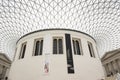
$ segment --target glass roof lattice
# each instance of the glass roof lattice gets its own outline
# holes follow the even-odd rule
[[[25,34],[29,33],[30,32],[42,29],[57,28],[61,28],[77,30],[84,32],[92,36],[96,41],[98,49],[99,55],[101,56],[107,51],[109,51],[115,49],[120,48],[120,0],[0,0],[0,52],[5,53],[12,59],[14,54],[15,48],[16,43],[19,38]]]

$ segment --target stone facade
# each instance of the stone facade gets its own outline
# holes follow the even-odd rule
[[[11,60],[3,53],[0,53],[0,80],[7,80],[7,78],[9,70],[11,64]]]
[[[101,59],[102,63],[106,73],[106,77],[107,76],[115,75],[116,73],[120,73],[120,49],[115,49],[117,50],[110,51],[105,54]]]
[[[104,74],[101,62],[97,53],[96,44],[95,40],[91,37],[88,35],[84,33],[72,30],[60,29],[47,29],[49,30],[44,30],[32,32],[28,34],[27,34],[21,38],[19,40],[16,45],[16,51],[15,58],[11,66],[9,75],[8,79],[11,80],[101,80],[104,76]],[[43,44],[43,50],[41,51],[41,48],[39,48],[39,49],[35,46],[39,40],[39,45],[42,44]],[[58,44],[57,46],[53,46],[56,44],[54,44],[55,40],[58,41],[62,40],[62,42],[59,42],[59,47],[60,45],[63,47],[58,48]],[[80,47],[75,46],[75,43],[76,45],[78,40],[78,42]],[[43,52],[38,55],[36,54],[37,52],[38,49],[40,53]],[[57,47],[56,52],[56,54],[54,49]],[[80,48],[80,50],[77,49]],[[43,43],[42,42],[43,39]],[[80,55],[79,53],[80,51]]]

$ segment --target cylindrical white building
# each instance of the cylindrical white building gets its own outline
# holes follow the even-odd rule
[[[103,78],[105,76],[104,75],[101,63],[99,57],[97,53],[96,47],[96,43],[94,39],[89,35],[85,33],[73,30],[63,29],[44,29],[46,30],[41,30],[29,33],[20,38],[18,42],[17,42],[15,59],[14,60],[11,67],[9,76],[9,80],[99,80]]]

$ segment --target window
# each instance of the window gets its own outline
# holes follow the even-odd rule
[[[91,57],[95,57],[95,56],[92,43],[90,42],[88,42],[88,46],[90,54]]]
[[[26,49],[26,42],[22,44],[21,49],[20,55],[19,58],[20,59],[24,58],[25,53]]]
[[[53,38],[53,54],[63,54],[63,41],[61,37],[57,37],[59,38]]]
[[[43,39],[36,39],[35,42],[34,52],[34,56],[42,55],[43,45]]]
[[[76,55],[82,55],[82,51],[81,40],[79,39],[75,39],[75,38],[71,41],[73,41],[73,47],[75,56]]]
[[[13,61],[14,61],[16,56],[17,50],[17,46],[15,49],[14,58],[13,56]]]

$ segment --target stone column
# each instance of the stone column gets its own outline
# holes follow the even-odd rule
[[[7,67],[3,66],[2,75],[2,79],[4,79],[6,73]]]
[[[113,66],[113,62],[114,61],[110,62],[112,70],[113,76],[115,73],[115,71]]]
[[[108,70],[108,76],[110,76],[111,72],[110,74],[111,70],[110,71],[111,67],[111,64],[110,63],[106,63],[108,64],[106,65]]]
[[[117,59],[115,60],[118,72],[120,73],[120,69],[119,62],[118,63],[119,59]]]
[[[118,71],[118,66],[116,60],[114,60],[113,63],[114,73],[116,74]]]
[[[106,73],[107,77],[109,74],[108,64],[105,64],[104,66]]]

